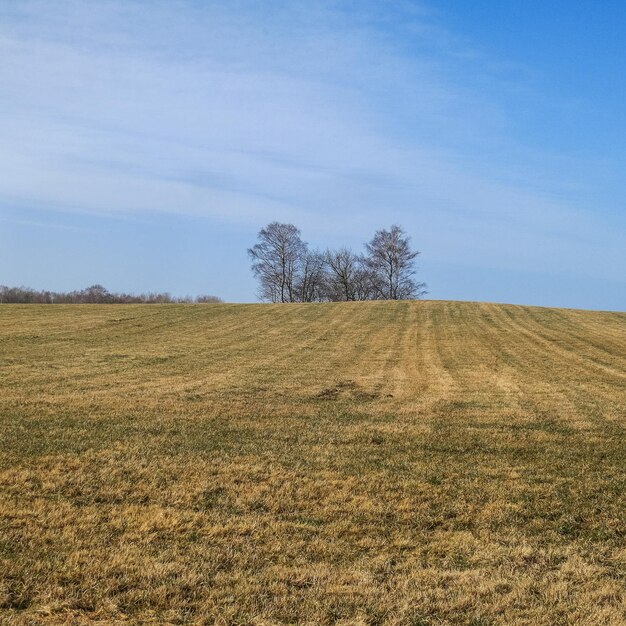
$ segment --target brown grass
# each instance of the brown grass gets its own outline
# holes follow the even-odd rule
[[[626,314],[445,302],[395,303],[374,302],[318,305],[0,306],[0,623],[17,625],[109,623],[222,624],[567,625],[616,625],[626,623]]]

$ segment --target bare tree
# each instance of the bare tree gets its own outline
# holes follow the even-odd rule
[[[361,269],[361,264],[358,256],[348,249],[343,247],[338,250],[327,250],[324,256],[327,269],[327,295],[329,299],[334,301],[364,299],[359,297],[358,298],[356,280],[357,276]]]
[[[357,268],[353,276],[352,283],[353,287],[354,299],[359,301],[368,300],[373,300],[377,298],[377,293],[373,286],[375,282],[372,278],[372,273],[368,268],[366,262],[365,257],[359,255]]]
[[[324,256],[318,251],[307,252],[302,260],[296,279],[296,289],[298,300],[302,302],[315,302],[325,299],[325,287],[326,283],[325,262]]]
[[[307,245],[300,239],[300,230],[293,225],[273,222],[260,230],[258,236],[259,242],[247,251],[252,261],[252,269],[259,282],[259,296],[263,299],[273,302],[293,302],[299,299],[297,286],[299,275],[303,262],[307,255]]]
[[[111,295],[106,288],[99,284],[95,284],[83,290],[81,299],[86,302],[91,303],[95,303],[100,304],[109,302],[111,299]]]
[[[401,227],[393,225],[390,230],[381,229],[376,232],[372,240],[365,245],[367,253],[364,259],[365,265],[369,273],[369,281],[372,289],[377,299],[397,300],[418,298],[425,294],[425,283],[418,282],[414,279],[415,273],[415,259],[420,252],[410,249],[410,239]]]
[[[219,297],[211,295],[198,295],[195,299],[195,303],[202,304],[209,304],[220,303],[223,301]]]

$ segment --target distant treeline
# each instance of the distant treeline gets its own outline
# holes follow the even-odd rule
[[[9,287],[0,285],[0,304],[6,303],[21,304],[152,304],[175,303],[217,303],[222,301],[219,297],[208,295],[175,297],[167,293],[152,293],[138,294],[116,293],[110,292],[101,285],[97,284],[81,290],[69,292],[56,292],[44,290],[40,291],[24,287]]]

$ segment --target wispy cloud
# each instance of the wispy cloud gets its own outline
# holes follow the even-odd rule
[[[0,216],[0,221],[23,226],[33,227],[47,229],[53,229],[78,232],[86,232],[89,230],[87,229],[79,227],[46,221],[41,221],[29,219],[23,219]]]

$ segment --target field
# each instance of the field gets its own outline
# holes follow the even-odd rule
[[[452,302],[374,302],[309,305],[148,305],[0,306],[0,623],[8,625],[114,623],[200,624],[541,625],[625,625],[626,619],[626,314]]]

